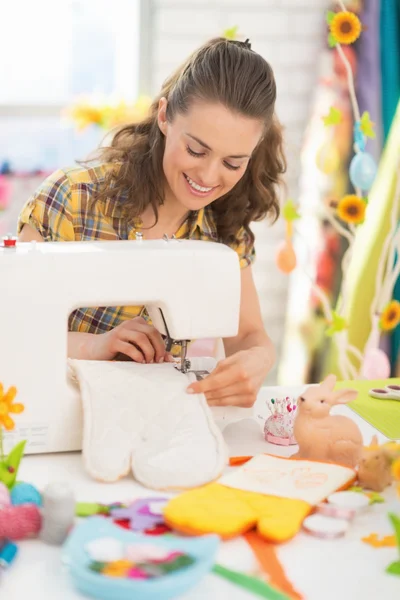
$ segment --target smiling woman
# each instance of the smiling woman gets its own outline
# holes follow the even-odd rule
[[[134,239],[139,229],[145,238],[160,238],[165,235],[224,243],[236,250],[242,271],[241,301],[239,331],[237,337],[224,340],[226,359],[220,362],[210,376],[192,385],[189,391],[204,391],[210,404],[249,406],[254,403],[259,388],[274,362],[274,349],[263,327],[260,308],[250,266],[255,258],[254,237],[250,224],[265,217],[277,218],[279,211],[277,187],[285,167],[280,126],[275,116],[276,85],[271,67],[248,43],[216,38],[199,48],[165,83],[151,105],[148,117],[142,121],[124,127],[114,135],[110,147],[101,147],[93,163],[89,161],[80,167],[58,171],[49,177],[28,201],[20,214],[18,229],[20,240],[53,240]],[[122,307],[83,308],[74,312],[69,321],[69,353],[71,357],[111,360],[121,353],[138,362],[161,362],[168,359],[161,336],[144,317],[143,307]]]

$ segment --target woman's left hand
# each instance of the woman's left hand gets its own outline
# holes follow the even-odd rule
[[[271,366],[265,347],[254,347],[240,351],[219,362],[211,374],[202,380],[191,384],[186,391],[190,393],[204,393],[210,406],[235,406],[248,408],[254,405],[260,388]]]

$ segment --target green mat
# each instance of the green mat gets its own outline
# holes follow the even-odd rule
[[[359,393],[357,399],[348,404],[350,408],[371,425],[391,440],[400,440],[400,400],[382,400],[369,397],[369,390],[373,388],[383,388],[389,384],[400,385],[400,378],[393,378],[385,380],[340,381],[336,385],[336,389],[347,388],[356,389]]]

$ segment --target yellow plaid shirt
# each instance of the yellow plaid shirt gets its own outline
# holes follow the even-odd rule
[[[69,169],[56,171],[45,180],[28,200],[22,209],[18,218],[17,231],[20,232],[24,224],[28,224],[38,231],[45,241],[123,240],[135,239],[135,235],[139,225],[137,219],[129,219],[119,203],[113,201],[93,202],[93,194],[103,181],[110,165],[101,165],[91,168],[74,167]],[[115,327],[125,320],[133,318],[143,313],[143,307],[139,306],[121,307],[80,308],[71,314],[69,320],[69,331],[103,333]],[[211,208],[207,207],[196,212],[192,212],[176,234],[177,238],[218,241],[216,227]],[[242,268],[253,262],[255,258],[255,251],[250,239],[244,230],[240,230],[238,237],[240,242],[233,247],[239,257]]]

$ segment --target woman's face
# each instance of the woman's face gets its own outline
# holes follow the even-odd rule
[[[186,114],[178,114],[171,123],[166,121],[166,99],[160,101],[159,114],[159,127],[166,137],[163,167],[168,187],[166,191],[166,201],[170,197],[179,203],[185,210],[196,211],[208,205],[231,190],[244,175],[251,156],[263,134],[263,126],[260,121],[236,114],[222,105],[203,102],[194,102]]]

